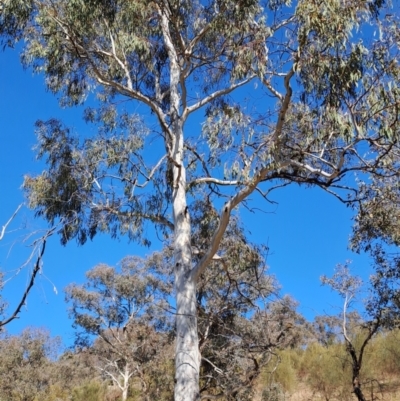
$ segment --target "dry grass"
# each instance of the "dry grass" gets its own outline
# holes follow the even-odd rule
[[[400,401],[400,377],[389,377],[380,382],[376,381],[373,381],[366,383],[363,389],[366,397],[368,401]],[[299,382],[294,390],[286,394],[278,401],[344,401],[336,397],[329,398],[329,400],[321,394],[312,391],[310,387],[303,382]],[[256,393],[252,401],[262,401],[262,394],[264,387],[260,382],[256,387]],[[356,397],[349,394],[349,400],[353,400],[356,401]]]

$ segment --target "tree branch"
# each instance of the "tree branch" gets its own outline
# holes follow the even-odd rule
[[[207,96],[193,105],[188,107],[184,110],[182,117],[184,121],[188,116],[191,113],[197,110],[213,100],[217,98],[225,95],[244,85],[248,83],[256,77],[256,76],[257,75],[253,74],[252,75],[244,80],[230,86],[230,87],[222,89],[211,94],[211,95]]]
[[[254,191],[259,183],[265,180],[267,175],[274,167],[268,166],[260,170],[260,171],[249,183],[227,202],[225,204],[220,214],[219,224],[212,238],[210,247],[191,272],[191,276],[196,281],[213,258],[217,251],[228,224],[232,210]],[[290,165],[290,160],[279,165],[280,170]]]
[[[282,103],[284,100],[284,96],[278,91],[274,88],[273,87],[271,83],[264,78],[262,78],[262,82],[275,97],[279,98],[279,99]]]
[[[41,248],[40,253],[36,261],[35,266],[32,272],[30,281],[22,297],[20,302],[10,317],[0,322],[0,327],[4,326],[12,321],[18,317],[18,315],[21,311],[22,306],[24,305],[28,295],[35,282],[35,279],[39,271],[40,271],[42,258],[44,254],[46,245],[46,240],[51,234],[47,233],[43,240]]]
[[[274,135],[274,142],[279,142],[284,124],[287,111],[288,111],[292,95],[292,89],[290,85],[290,81],[294,74],[294,65],[291,70],[286,74],[284,81],[284,85],[286,90],[286,94],[282,102],[282,105],[280,109],[278,119],[275,130]],[[278,145],[278,143],[275,144]]]
[[[87,49],[75,40],[74,35],[69,30],[65,23],[55,16],[50,15],[50,16],[62,30],[72,45],[76,50],[78,58],[86,59],[94,72],[97,82],[108,87],[112,87],[121,94],[142,102],[148,106],[157,116],[164,131],[171,137],[171,133],[169,127],[166,121],[166,116],[162,110],[152,99],[140,92],[129,87],[127,87],[106,77],[99,69],[91,58]],[[112,57],[116,58],[108,52],[97,50],[93,52],[107,54]]]
[[[2,229],[0,233],[0,240],[2,240],[5,234],[5,230],[6,230],[8,226],[15,217],[23,205],[24,204],[20,204],[15,211],[8,221],[2,227]]]
[[[196,185],[205,183],[225,186],[234,185],[239,185],[240,183],[239,181],[235,180],[223,180],[211,177],[201,177],[203,178],[198,178],[194,180],[189,183],[188,184],[189,187]]]

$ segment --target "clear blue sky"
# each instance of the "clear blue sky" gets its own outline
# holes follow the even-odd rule
[[[353,272],[367,278],[371,271],[369,259],[347,251],[348,240],[351,230],[351,211],[338,201],[319,190],[292,186],[278,191],[272,197],[279,205],[262,204],[257,205],[267,213],[250,214],[243,209],[240,213],[255,242],[268,243],[270,250],[268,261],[271,271],[282,285],[282,293],[288,293],[300,302],[299,311],[309,319],[318,314],[336,312],[332,307],[340,307],[340,300],[327,288],[321,287],[319,280],[321,274],[331,275],[335,265],[348,259],[353,259]],[[34,124],[37,119],[45,120],[51,117],[61,118],[67,125],[74,126],[81,132],[90,129],[81,121],[82,109],[60,109],[56,98],[45,90],[44,76],[34,76],[31,71],[24,71],[20,65],[18,52],[7,50],[0,55],[0,227],[6,222],[16,208],[24,199],[20,189],[24,174],[37,174],[45,167],[35,159],[35,154],[32,149],[35,144]],[[43,272],[38,278],[20,318],[7,326],[8,332],[17,333],[27,326],[48,327],[53,335],[61,335],[67,345],[73,340],[73,330],[68,318],[63,289],[71,282],[83,283],[85,271],[99,263],[115,265],[127,254],[149,254],[153,249],[143,249],[123,238],[118,241],[112,240],[103,234],[81,247],[77,247],[73,242],[62,248],[58,238],[52,238],[48,244],[43,266]],[[25,235],[46,225],[38,219],[34,219],[32,214],[25,208],[9,227],[9,232],[0,243],[0,269],[10,277],[30,252],[29,241],[21,242]],[[3,295],[10,305],[9,312],[14,308],[28,281],[32,263],[6,284]]]

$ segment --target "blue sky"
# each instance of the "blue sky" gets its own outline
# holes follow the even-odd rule
[[[299,311],[309,319],[318,314],[337,312],[341,300],[327,288],[321,287],[319,277],[323,274],[331,275],[336,264],[352,258],[353,272],[367,278],[371,271],[369,258],[347,251],[348,239],[351,232],[352,212],[337,200],[318,189],[304,189],[297,186],[291,186],[275,192],[271,197],[278,205],[262,203],[256,205],[265,211],[253,214],[241,208],[240,214],[254,242],[268,243],[270,250],[268,261],[271,273],[275,274],[282,287],[282,294],[290,294],[300,302]],[[51,117],[60,118],[68,125],[76,127],[80,133],[89,129],[82,121],[82,109],[60,109],[56,97],[46,91],[43,76],[34,76],[31,71],[22,70],[17,51],[8,50],[0,54],[0,227],[6,222],[20,203],[24,201],[23,194],[20,189],[24,174],[38,174],[45,166],[36,160],[32,149],[35,144],[34,124],[37,119],[45,120]],[[8,332],[17,333],[27,326],[48,327],[53,335],[61,335],[67,345],[72,343],[74,331],[68,318],[63,289],[71,282],[83,283],[85,271],[99,263],[115,265],[125,256],[131,254],[145,255],[156,249],[143,249],[123,238],[114,241],[105,235],[100,235],[80,248],[73,242],[64,247],[60,245],[58,237],[51,238],[48,244],[42,271],[19,318],[7,326]],[[26,235],[47,226],[39,219],[35,219],[30,211],[24,208],[8,228],[8,232],[0,245],[0,267],[7,277],[13,277],[6,285],[2,295],[10,305],[9,312],[14,308],[27,283],[32,263],[23,269],[14,277],[14,273],[30,252],[30,240],[22,241]]]

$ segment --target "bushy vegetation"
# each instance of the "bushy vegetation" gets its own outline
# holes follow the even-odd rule
[[[44,329],[28,329],[18,336],[3,336],[0,342],[0,400],[33,401],[121,401],[121,390],[96,368],[98,360],[91,348],[64,351],[56,360],[48,348],[58,346],[59,340],[50,338]],[[258,378],[246,391],[255,400],[269,401],[298,400],[350,401],[355,399],[352,389],[352,363],[342,340],[339,335],[330,344],[322,344],[316,337],[310,338],[307,332],[306,344],[294,347],[285,347],[277,352],[263,368]],[[361,374],[362,385],[367,400],[400,400],[400,329],[390,331],[381,331],[368,345]],[[127,401],[173,400],[173,350],[165,352],[165,358],[159,359],[158,364],[151,367],[142,378],[131,381]],[[354,338],[355,345],[360,344],[365,333],[360,329]],[[243,392],[235,398],[220,398],[226,400],[242,400]],[[143,381],[147,384],[148,388],[143,388]]]

